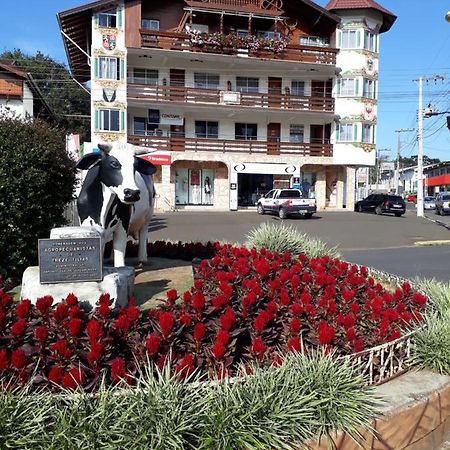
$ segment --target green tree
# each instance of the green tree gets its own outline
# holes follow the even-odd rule
[[[11,64],[27,73],[30,73],[42,93],[44,98],[51,108],[57,117],[59,125],[63,127],[70,133],[80,133],[82,136],[82,140],[88,139],[89,135],[90,123],[86,118],[77,118],[73,116],[89,116],[90,112],[90,95],[73,80],[65,64],[58,62],[51,57],[38,52],[34,56],[25,54],[19,48],[12,51],[6,51],[0,54],[0,59]]]
[[[63,212],[66,204],[72,199],[75,180],[75,162],[70,159],[65,150],[65,130],[52,126],[41,120],[29,121],[0,118],[0,273],[10,285],[19,281],[24,269],[30,265],[36,265],[37,261],[38,238],[48,238],[51,228],[64,224]]]

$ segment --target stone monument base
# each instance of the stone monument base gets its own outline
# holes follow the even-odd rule
[[[37,299],[46,295],[50,295],[54,298],[54,302],[58,303],[70,293],[75,294],[80,302],[86,302],[94,306],[98,300],[101,294],[108,293],[113,300],[113,306],[126,306],[132,294],[134,283],[134,269],[131,267],[103,267],[103,281],[75,282],[40,284],[39,267],[37,266],[27,267],[24,273],[22,279],[21,299],[29,299],[34,304]]]

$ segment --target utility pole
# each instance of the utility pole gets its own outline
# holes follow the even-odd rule
[[[423,196],[423,128],[423,119],[424,115],[423,106],[423,81],[427,82],[432,81],[444,80],[444,77],[440,75],[436,75],[432,77],[421,77],[417,80],[412,80],[419,83],[418,116],[418,125],[417,136],[418,142],[417,175],[418,179],[417,200],[417,217],[424,217]]]
[[[390,149],[386,148],[382,149],[377,149],[376,152],[376,162],[375,166],[376,174],[376,191],[378,191],[378,186],[381,174],[381,158],[380,154],[383,152],[390,152]]]
[[[411,132],[415,130],[413,129],[410,128],[406,129],[399,129],[394,131],[398,134],[397,147],[397,155],[394,181],[395,183],[395,192],[398,196],[399,192],[399,185],[400,171],[399,173],[400,167],[400,158],[401,144],[400,133],[407,132]]]

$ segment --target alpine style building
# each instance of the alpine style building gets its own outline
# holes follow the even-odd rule
[[[396,16],[372,0],[331,0],[324,9],[310,0],[166,0],[159,2],[147,0],[101,0],[59,13],[58,18],[72,74],[79,83],[90,81],[92,142],[128,142],[148,149],[147,157],[159,167],[154,178],[159,196],[158,207],[163,209],[186,208],[232,210],[253,205],[259,197],[274,188],[299,187],[309,196],[316,196],[318,208],[353,209],[355,193],[355,170],[359,167],[374,165],[377,113],[379,35],[392,27]]]

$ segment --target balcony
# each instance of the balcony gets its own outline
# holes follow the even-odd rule
[[[289,142],[245,140],[226,140],[202,138],[169,137],[159,136],[148,136],[128,135],[128,142],[135,145],[154,148],[167,151],[176,152],[210,152],[278,155],[292,155],[306,157],[332,157],[332,145],[328,143],[311,143]]]
[[[334,48],[296,45],[290,44],[284,45],[273,43],[274,49],[260,48],[257,50],[249,48],[239,48],[235,46],[230,47],[218,45],[216,41],[212,44],[197,38],[194,40],[191,35],[186,33],[157,31],[144,29],[140,29],[142,48],[150,48],[167,50],[190,51],[188,52],[238,56],[249,58],[295,62],[299,63],[316,64],[331,66],[336,64],[336,54],[338,50]]]
[[[296,96],[288,94],[249,93],[224,91],[209,89],[205,89],[186,87],[162,86],[156,85],[128,84],[128,100],[163,103],[180,103],[228,106],[250,108],[273,108],[279,110],[321,112],[332,113],[334,110],[334,99],[330,97],[306,96]]]

